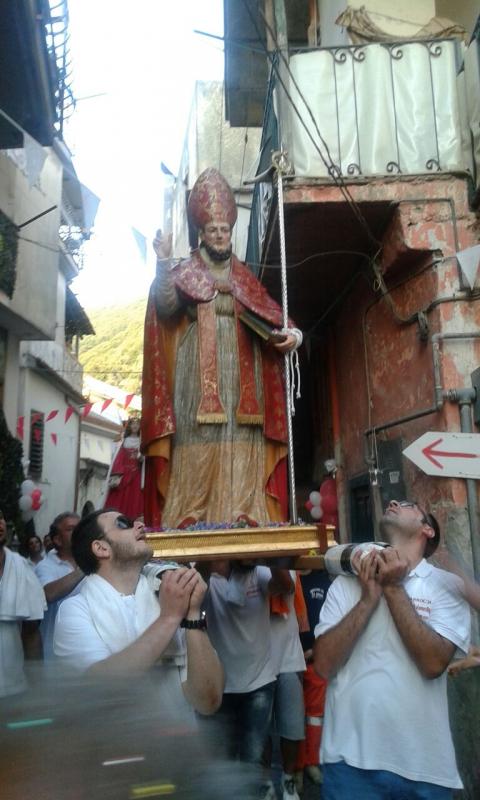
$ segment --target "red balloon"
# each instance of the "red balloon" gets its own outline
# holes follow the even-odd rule
[[[31,493],[31,497],[33,502],[40,500],[42,493],[40,489],[36,488]]]
[[[313,503],[309,500],[307,500],[305,504],[305,508],[306,507],[308,511],[311,511],[313,507]]]
[[[333,514],[337,511],[338,507],[338,503],[336,495],[332,495],[328,494],[328,495],[322,497],[322,507],[325,513],[329,514]]]
[[[331,478],[326,478],[320,486],[320,494],[322,498],[322,507],[324,507],[323,498],[329,495],[336,495],[336,483],[335,479]]]
[[[32,510],[36,511],[40,509],[40,505],[41,505],[38,497],[37,497],[33,499],[32,506]]]

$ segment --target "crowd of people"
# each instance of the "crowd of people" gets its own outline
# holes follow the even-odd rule
[[[48,532],[52,547],[44,553],[42,540],[34,535],[25,540],[24,557],[6,547],[6,523],[0,517],[0,698],[26,691],[24,658],[60,664],[92,679],[154,677],[160,691],[158,714],[162,713],[162,697],[167,698],[179,721],[209,741],[217,759],[258,765],[258,796],[271,799],[277,796],[270,769],[273,742],[277,742],[283,770],[279,787],[284,800],[298,800],[305,768],[311,782],[323,782],[322,796],[325,800],[355,798],[447,798],[460,783],[449,726],[446,687],[446,672],[456,652],[468,654],[470,617],[466,596],[475,605],[479,587],[425,560],[434,555],[440,536],[437,521],[415,503],[391,501],[381,521],[382,534],[392,547],[368,553],[356,563],[357,577],[337,576],[332,584],[324,572],[299,575],[292,571],[245,562],[219,561],[182,566],[154,561],[141,519],[134,521],[114,510],[100,510],[81,519],[73,511],[57,515]]]
[[[286,569],[239,560],[179,565],[154,561],[141,517],[152,527],[183,528],[199,522],[243,522],[260,525],[287,519],[286,447],[287,431],[281,366],[302,343],[302,334],[290,322],[284,328],[282,311],[251,271],[232,254],[231,236],[237,213],[234,194],[219,171],[207,168],[198,178],[189,196],[188,222],[199,231],[200,245],[187,259],[172,260],[170,237],[156,238],[157,270],[148,301],[145,326],[142,420],[130,420],[108,476],[107,507],[82,518],[69,510],[56,517],[43,541],[33,535],[24,542],[24,558],[6,548],[6,523],[0,518],[0,699],[26,691],[24,660],[43,658],[47,670],[59,664],[90,682],[123,681],[129,697],[138,685],[151,684],[156,693],[148,696],[155,722],[169,716],[175,732],[208,742],[214,785],[222,763],[235,764],[247,764],[255,786],[245,794],[229,786],[230,796],[275,799],[279,787],[283,800],[299,800],[304,776],[321,787],[323,800],[446,800],[461,786],[449,724],[446,687],[447,673],[479,665],[478,649],[469,650],[470,605],[480,609],[480,589],[440,550],[437,567],[430,560],[439,552],[440,532],[437,520],[414,501],[391,501],[379,523],[387,548],[358,551],[351,575],[340,575],[331,582],[325,572],[300,575]],[[280,782],[272,780],[272,754],[278,752],[282,770]],[[129,732],[138,730],[135,718],[144,715],[141,699],[129,718]]]

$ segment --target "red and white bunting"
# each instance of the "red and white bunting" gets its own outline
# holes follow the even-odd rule
[[[33,426],[43,418],[45,423],[55,419],[60,413],[59,409],[53,409],[48,412],[36,412],[30,413],[30,424],[32,427],[35,441],[40,441],[41,431]],[[16,434],[17,438],[23,440],[25,427],[25,416],[21,416],[17,417]],[[79,408],[82,419],[85,419],[90,413],[95,403],[89,402]],[[71,405],[67,405],[64,414],[64,424],[67,424],[74,413],[76,409]],[[123,407],[126,410],[130,405],[135,396],[134,392],[125,395]],[[103,400],[99,413],[104,413],[114,400],[111,398]],[[57,434],[54,434],[56,438],[54,443],[57,444]]]
[[[88,403],[83,406],[82,413],[82,418],[86,418],[88,416],[91,411],[94,404],[95,403]]]
[[[55,446],[57,445],[57,438],[58,440],[57,434],[52,432],[50,435],[52,441]]]

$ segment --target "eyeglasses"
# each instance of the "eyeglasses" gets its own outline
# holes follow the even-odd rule
[[[421,522],[433,528],[431,520],[430,515],[426,512],[419,506],[417,502],[405,501],[397,501],[392,501],[396,506],[404,508],[418,508],[422,515]]]
[[[114,526],[121,530],[126,530],[130,529],[134,527],[134,521],[124,515],[119,515],[114,521]]]

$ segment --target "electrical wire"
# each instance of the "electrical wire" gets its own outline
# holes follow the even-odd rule
[[[22,241],[36,245],[41,248],[48,250],[54,253],[58,254],[62,252],[60,248],[51,246],[35,240],[25,237],[19,235],[17,238]]]

